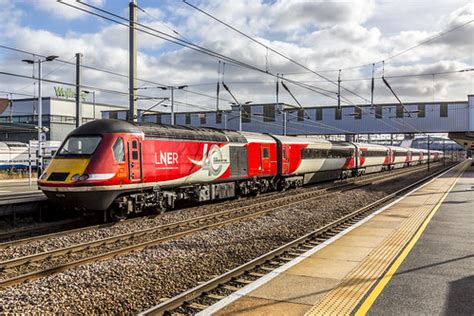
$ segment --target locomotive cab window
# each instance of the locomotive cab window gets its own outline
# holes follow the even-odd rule
[[[125,160],[125,153],[123,140],[120,136],[116,141],[113,146],[113,152],[114,158],[116,162],[124,162]]]
[[[101,140],[101,136],[69,136],[58,151],[57,156],[77,156],[92,155],[97,148]]]

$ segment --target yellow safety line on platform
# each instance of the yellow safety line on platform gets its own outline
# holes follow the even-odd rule
[[[408,245],[411,240],[433,209],[437,209],[453,186],[464,169],[465,168],[461,168],[456,175],[457,177],[444,195],[428,187],[421,189],[428,193],[426,199],[421,203],[422,207],[401,223],[400,227],[384,241],[356,268],[348,275],[344,279],[338,286],[329,293],[306,313],[306,315],[347,315],[351,313],[383,274],[388,266],[393,263],[404,247]],[[449,179],[440,179],[439,188],[453,180]],[[414,192],[414,197],[418,193]]]
[[[372,306],[377,298],[389,282],[400,266],[406,258],[414,246],[419,239],[431,220],[446,198],[456,184],[463,173],[467,168],[468,165],[465,165],[460,171],[456,179],[431,212],[420,227],[413,238],[398,257],[393,263],[386,273],[372,291],[367,297],[355,314],[357,316],[365,315]]]

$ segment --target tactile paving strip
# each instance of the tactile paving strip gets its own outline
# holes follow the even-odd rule
[[[364,260],[349,274],[343,279],[339,285],[325,296],[304,315],[349,315],[369,291],[411,239],[427,217],[442,198],[446,191],[456,181],[459,174],[465,168],[460,168],[454,176],[441,179],[421,189],[411,196],[416,197],[426,196],[423,203],[419,203],[420,207],[413,212],[410,217],[403,221],[399,228],[370,253],[370,255]]]

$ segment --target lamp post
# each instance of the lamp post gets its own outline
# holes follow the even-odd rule
[[[83,90],[81,91],[87,94],[92,94],[93,96],[93,118],[95,121],[96,117],[96,112],[95,108],[96,104],[96,91]]]
[[[45,141],[42,123],[42,62],[49,62],[59,57],[54,55],[52,55],[42,59],[36,61],[33,59],[24,59],[21,61],[31,64],[38,63],[38,127],[37,125],[38,133],[38,156],[37,154],[38,164],[37,168],[38,170],[38,179],[41,175],[43,166],[42,151],[42,145],[43,137]]]
[[[171,86],[161,87],[162,90],[171,90],[171,125],[175,125],[175,121],[174,104],[174,91],[175,89],[179,89],[180,90],[185,88],[189,86],[186,85],[181,85],[183,86]]]

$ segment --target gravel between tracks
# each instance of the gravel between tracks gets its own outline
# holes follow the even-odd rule
[[[0,294],[0,312],[27,313],[50,313],[54,312],[87,313],[135,313],[157,303],[160,298],[172,296],[250,260],[384,196],[426,175],[425,171],[419,171],[394,181],[374,187],[368,187],[333,195],[322,200],[306,201],[298,205],[282,209],[257,218],[202,232],[148,248],[144,251],[118,257],[114,259],[82,266],[61,273],[3,290]]]

